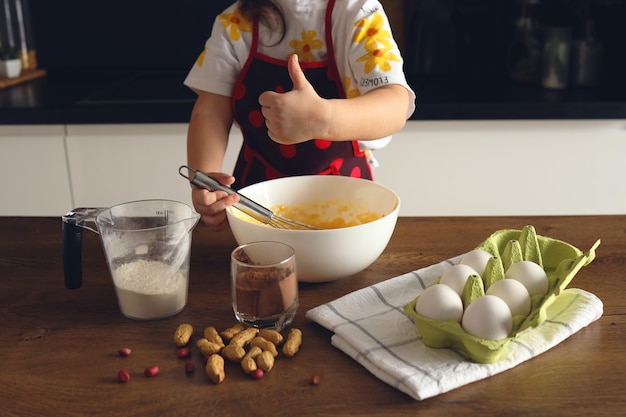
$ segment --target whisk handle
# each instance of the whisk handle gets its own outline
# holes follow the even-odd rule
[[[194,176],[187,177],[191,183],[201,188],[207,189],[211,191],[222,191],[229,195],[236,194],[240,196],[240,201],[233,206],[238,209],[257,220],[268,224],[274,215],[272,211],[228,187],[221,184],[211,177],[200,171],[185,166],[181,166],[181,170],[185,168],[192,172]],[[180,170],[178,171],[184,176]]]

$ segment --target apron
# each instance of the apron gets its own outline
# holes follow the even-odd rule
[[[232,188],[237,189],[262,181],[281,177],[305,175],[337,175],[373,179],[371,168],[364,152],[360,150],[357,140],[337,142],[315,139],[293,145],[284,145],[274,142],[268,135],[258,98],[263,91],[286,92],[292,90],[293,85],[288,72],[287,61],[273,58],[258,52],[258,22],[254,22],[250,54],[233,88],[231,103],[234,117],[243,134],[243,142],[233,174],[236,180]],[[320,96],[324,98],[346,98],[335,61],[331,30],[331,16],[335,0],[329,0],[325,20],[325,35],[329,61],[299,63],[306,77]]]

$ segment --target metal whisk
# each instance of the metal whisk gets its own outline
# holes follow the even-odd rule
[[[316,227],[297,221],[285,218],[277,215],[271,210],[259,204],[230,188],[220,184],[214,179],[200,171],[196,170],[183,164],[179,169],[179,174],[190,181],[190,183],[202,188],[212,191],[222,191],[230,195],[235,193],[240,197],[240,201],[234,205],[234,207],[257,220],[272,227],[281,229],[304,230],[317,230]],[[184,169],[193,174],[189,176],[183,173]]]

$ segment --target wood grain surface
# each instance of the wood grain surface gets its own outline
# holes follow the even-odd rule
[[[294,358],[277,357],[275,368],[259,381],[244,375],[237,364],[226,363],[226,381],[216,386],[205,376],[197,350],[189,360],[196,365],[196,372],[188,375],[172,341],[173,332],[181,322],[194,325],[194,339],[200,338],[204,327],[211,325],[221,330],[235,323],[230,301],[229,254],[236,245],[230,230],[215,234],[201,224],[194,230],[188,306],[180,315],[164,320],[145,322],[129,320],[120,314],[98,235],[85,231],[83,249],[83,288],[68,291],[63,284],[61,232],[61,218],[0,218],[0,415],[5,416],[332,416],[543,416],[580,415],[613,416],[622,414],[626,408],[623,390],[626,385],[626,216],[532,217],[400,218],[388,247],[374,265],[354,276],[340,281],[318,284],[300,284],[300,307],[293,325],[303,330],[303,346]],[[595,293],[604,303],[604,316],[549,351],[506,372],[423,401],[416,401],[376,378],[355,361],[330,344],[332,333],[304,317],[306,310],[370,285],[469,251],[496,230],[507,228],[518,229],[528,224],[534,225],[538,234],[561,239],[586,251],[599,237],[602,241],[594,261],[580,271],[571,285]],[[146,379],[142,370],[152,365],[160,366],[160,375]],[[124,384],[117,382],[117,372],[123,368],[129,371],[132,380]],[[132,355],[123,359],[116,352],[125,346],[133,349]],[[319,375],[319,385],[309,385],[310,376]]]

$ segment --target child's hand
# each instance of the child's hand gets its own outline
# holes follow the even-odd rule
[[[217,231],[223,230],[228,224],[225,209],[239,201],[239,196],[235,194],[229,195],[221,191],[209,191],[192,185],[192,201],[195,209],[201,216],[202,221],[209,226],[212,230]],[[225,173],[211,173],[210,175],[222,185],[230,185],[235,181],[234,177]]]
[[[261,94],[259,98],[268,131],[269,137],[276,142],[284,144],[294,144],[317,138],[322,138],[330,122],[330,109],[326,100],[320,97],[306,78],[299,64],[297,55],[293,53],[288,62],[288,70],[293,83],[293,90],[285,93],[279,93],[268,91]]]

